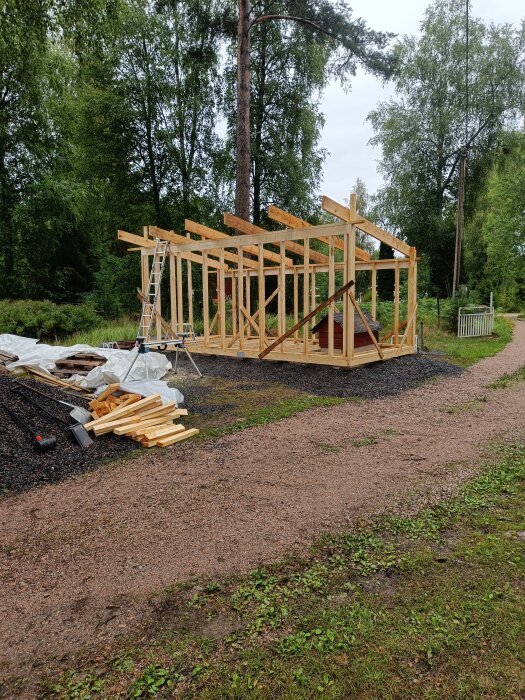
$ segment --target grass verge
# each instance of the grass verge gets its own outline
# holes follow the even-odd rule
[[[386,699],[521,698],[525,689],[525,609],[523,602],[525,563],[525,445],[500,446],[480,477],[463,487],[457,495],[411,517],[387,517],[353,530],[323,537],[304,558],[292,558],[258,570],[243,578],[191,584],[162,592],[155,601],[158,614],[156,630],[136,644],[107,645],[60,674],[41,680],[40,699],[177,697],[214,699],[327,698]]]
[[[425,344],[429,349],[446,353],[449,359],[460,366],[467,367],[487,357],[492,357],[502,350],[512,339],[513,331],[513,323],[507,319],[496,317],[494,327],[494,332],[492,336],[473,338],[459,338],[433,325],[425,325]]]

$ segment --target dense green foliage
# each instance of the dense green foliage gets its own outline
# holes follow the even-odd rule
[[[84,304],[75,305],[71,304],[57,305],[50,301],[37,301],[27,300],[11,301],[0,301],[0,332],[13,334],[45,340],[52,340],[58,337],[70,336],[74,333],[86,332],[98,325],[100,321],[98,315],[91,306]]]
[[[232,138],[236,5],[235,0],[175,1],[131,0],[54,0],[19,2],[6,0],[0,14],[0,298],[46,298],[56,302],[80,302],[86,299],[99,311],[112,317],[136,308],[135,288],[140,277],[137,261],[116,238],[117,228],[140,233],[146,223],[180,231],[187,216],[220,227],[222,211],[231,207],[234,158]],[[322,89],[333,73],[348,81],[359,61],[383,76],[392,70],[392,58],[385,49],[390,35],[370,31],[362,20],[354,20],[345,2],[307,1],[292,3],[257,3],[254,16],[282,11],[297,14],[333,28],[333,38],[293,22],[271,21],[253,27],[253,202],[256,221],[269,198],[305,216],[312,215],[324,154],[319,148],[321,117],[318,106]]]
[[[404,37],[396,47],[401,66],[395,82],[396,96],[378,107],[368,116],[377,135],[371,140],[382,149],[381,167],[388,184],[379,194],[377,207],[388,226],[398,232],[423,255],[430,270],[429,292],[450,294],[453,265],[458,183],[458,167],[461,145],[468,146],[465,216],[467,222],[473,214],[494,158],[501,131],[512,117],[523,107],[525,79],[524,29],[517,30],[508,25],[490,26],[471,16],[469,26],[469,99],[467,104],[465,81],[465,3],[461,0],[436,0],[426,11],[420,37]]]
[[[520,310],[525,304],[525,210],[523,204],[525,200],[525,132],[510,132],[503,135],[502,147],[498,158],[490,173],[485,189],[481,196],[475,213],[467,223],[466,238],[466,267],[470,284],[476,288],[485,299],[493,289],[498,306],[511,311]]]
[[[59,304],[87,302],[109,318],[135,311],[139,266],[115,235],[118,228],[140,233],[146,223],[180,231],[187,216],[220,229],[222,211],[232,208],[234,171],[236,2],[232,0],[84,0],[17,1],[7,0],[2,4],[0,30],[0,298],[48,299]],[[370,116],[382,154],[381,165],[387,184],[369,207],[364,199],[359,210],[418,247],[420,291],[443,296],[450,291],[456,210],[459,149],[466,139],[468,149],[464,280],[485,303],[492,289],[500,306],[519,309],[525,302],[524,222],[522,209],[525,156],[523,133],[515,131],[512,120],[524,105],[524,30],[486,24],[470,17],[470,90],[467,125],[464,71],[465,28],[463,0],[437,0],[427,8],[420,36],[400,39],[393,54],[386,49],[392,35],[375,32],[353,17],[344,1],[296,0],[292,3],[263,1],[254,4],[251,34],[251,132],[253,221],[271,226],[263,214],[269,201],[311,220],[320,220],[317,197],[325,153],[319,145],[323,118],[319,107],[323,89],[334,74],[347,84],[359,64],[378,76],[395,76],[396,97],[374,109]],[[385,270],[378,275],[379,298],[389,301],[393,293],[393,274]],[[305,18],[314,25],[274,18],[283,14]],[[367,292],[368,279],[356,280],[359,294]],[[379,256],[391,256],[391,250],[381,245]]]

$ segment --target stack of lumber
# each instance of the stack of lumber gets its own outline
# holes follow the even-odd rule
[[[84,392],[89,391],[79,387],[72,383],[63,380],[39,369],[31,366],[24,365],[19,368],[26,372],[34,378],[47,384],[58,386],[64,389],[73,390],[79,392]]]
[[[10,363],[19,359],[18,356],[11,353],[5,350],[0,350],[0,374],[5,375],[9,374],[7,367]]]
[[[55,366],[56,368],[50,371],[53,376],[63,379],[66,379],[74,375],[86,376],[93,368],[104,364],[107,362],[106,358],[94,353],[82,352],[56,361]]]
[[[154,394],[144,398],[137,394],[120,392],[118,384],[111,384],[95,399],[89,404],[94,420],[85,425],[85,429],[93,431],[96,436],[108,433],[129,437],[145,447],[165,447],[184,440],[199,433],[198,429],[186,429],[182,424],[175,422],[182,416],[188,415],[187,409],[179,409],[175,401],[163,403],[159,394]]]
[[[9,364],[11,362],[15,361],[19,359],[17,355],[11,353],[5,350],[0,350],[0,365],[5,366]]]

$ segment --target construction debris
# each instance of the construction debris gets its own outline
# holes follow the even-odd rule
[[[85,344],[79,344],[69,347],[42,344],[36,339],[26,338],[10,334],[0,334],[0,353],[12,356],[15,352],[18,357],[9,361],[7,368],[16,374],[19,369],[32,372],[42,378],[47,377],[50,382],[59,386],[74,385],[89,389],[93,389],[117,381],[121,381],[128,372],[130,365],[136,356],[136,352],[108,347],[95,348]],[[159,380],[171,369],[171,363],[160,352],[149,352],[147,367],[144,362],[136,362],[129,376],[130,380],[139,381],[144,379]]]
[[[18,356],[12,353],[5,350],[0,349],[0,366],[6,366],[10,363],[18,360],[19,358]]]
[[[55,364],[55,369],[49,370],[53,376],[66,379],[75,375],[86,376],[93,368],[105,364],[107,359],[94,353],[85,352],[81,353],[77,353],[67,358],[57,360]]]
[[[89,407],[92,412],[93,420],[85,425],[86,430],[92,430],[96,436],[112,433],[116,435],[129,437],[144,447],[165,447],[175,443],[180,442],[199,433],[198,429],[186,429],[182,424],[174,422],[181,417],[188,415],[187,409],[179,409],[176,401],[162,402],[160,394],[156,393],[144,398],[138,394],[127,392],[121,392],[119,383],[109,385],[96,399],[90,402]]]

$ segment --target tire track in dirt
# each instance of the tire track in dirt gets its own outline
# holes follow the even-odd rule
[[[470,464],[482,454],[484,444],[503,433],[525,433],[525,383],[494,392],[485,385],[525,364],[525,323],[517,322],[513,340],[497,357],[485,359],[458,377],[433,382],[394,397],[313,410],[280,422],[254,428],[207,443],[197,443],[106,466],[93,473],[0,501],[0,619],[0,660],[11,673],[44,663],[46,659],[131,631],[149,618],[148,594],[196,575],[216,576],[242,570],[306,545],[324,530],[344,524],[362,515],[396,507],[411,507],[452,491],[474,472]]]

